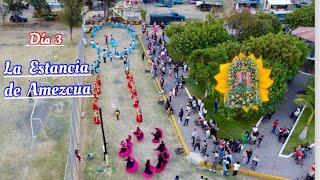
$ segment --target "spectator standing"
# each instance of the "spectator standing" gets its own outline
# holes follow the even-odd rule
[[[247,160],[246,164],[248,164],[249,163],[253,153],[253,149],[251,147],[250,149],[246,151],[247,155]]]
[[[275,134],[276,130],[279,126],[279,120],[277,119],[273,122],[272,129],[271,133],[274,134]]]
[[[201,141],[200,136],[197,136],[196,141],[195,139],[194,152],[197,147],[200,152],[200,145]]]
[[[186,118],[185,116],[184,126],[188,126],[188,124],[190,117],[190,113],[187,113]]]
[[[168,95],[169,97],[169,102],[171,102],[173,94],[173,91],[171,90]]]
[[[203,143],[201,154],[204,156],[206,156],[206,153],[208,144],[206,140],[204,140]]]
[[[234,164],[233,167],[233,176],[237,176],[238,171],[240,167],[240,162],[238,162]]]
[[[179,114],[179,122],[181,125],[182,121],[182,120],[184,112],[182,108],[181,107]]]
[[[192,141],[192,147],[194,147],[195,143],[195,138],[198,134],[196,127],[192,133],[191,137]]]
[[[265,135],[261,135],[258,137],[257,144],[257,148],[259,148],[264,136]]]

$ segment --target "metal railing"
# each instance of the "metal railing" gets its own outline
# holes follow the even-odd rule
[[[79,149],[80,143],[80,130],[81,110],[82,98],[72,98],[70,102],[71,106],[70,117],[69,138],[68,153],[66,163],[64,178],[64,180],[78,180],[79,178],[79,162],[75,155],[75,149]],[[83,63],[85,62],[85,34],[83,30],[84,24],[84,19],[83,17],[82,37],[79,42],[79,44],[77,50],[77,56],[79,60]],[[83,77],[77,76],[75,76],[73,80],[75,85],[76,84],[82,84],[83,82]]]

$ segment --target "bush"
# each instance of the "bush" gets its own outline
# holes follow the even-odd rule
[[[169,42],[167,46],[169,53],[176,62],[179,62],[187,59],[187,57],[191,54],[193,50],[205,48],[210,47],[214,47],[220,43],[224,42],[230,39],[230,37],[226,31],[225,31],[223,26],[223,22],[219,21],[210,22],[206,21],[202,21],[198,22],[192,22],[186,25],[184,29],[181,33],[177,33],[172,35]]]

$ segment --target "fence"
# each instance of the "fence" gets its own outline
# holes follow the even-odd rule
[[[82,98],[72,98],[70,102],[71,104],[70,119],[70,123],[69,132],[70,130],[69,138],[68,153],[66,163],[64,178],[64,180],[78,180],[79,178],[78,174],[79,170],[79,163],[75,155],[75,149],[79,149],[80,143],[80,130],[81,110]],[[84,34],[83,29],[82,27],[82,32],[83,32],[82,37],[80,40],[77,50],[77,56],[79,60],[83,63],[85,62],[85,32]],[[83,78],[79,76],[74,76],[74,84],[82,84],[83,82]]]

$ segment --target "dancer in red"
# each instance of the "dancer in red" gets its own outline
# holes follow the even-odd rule
[[[94,111],[94,113],[93,120],[95,124],[99,125],[100,124],[100,120],[99,111]]]
[[[139,106],[139,99],[138,101],[137,97],[134,97],[133,103],[133,107],[136,108],[140,107]]]
[[[155,133],[151,133],[154,137],[152,141],[154,143],[159,143],[161,138],[162,138],[163,132],[162,134],[162,129],[158,128],[154,128],[156,129],[156,132]]]
[[[128,88],[130,92],[133,86],[133,82],[132,81],[128,81]]]
[[[136,122],[141,123],[143,120],[142,112],[140,108],[139,108],[136,114]]]
[[[138,168],[139,168],[139,164],[138,163],[133,157],[129,156],[128,157],[125,161],[127,161],[126,168],[126,172],[131,174],[137,172]]]
[[[144,134],[138,126],[135,132],[132,133],[136,136],[136,137],[138,141],[139,142],[143,141],[144,137]]]
[[[92,106],[94,112],[95,111],[99,111],[98,101],[95,99],[94,98]]]
[[[137,96],[137,92],[134,86],[132,86],[131,93],[131,99],[132,99]]]
[[[127,145],[124,141],[121,141],[121,146],[119,152],[119,156],[123,158],[130,156],[129,155],[129,153]]]
[[[142,172],[142,176],[146,179],[151,179],[154,175],[155,167],[150,164],[150,160],[148,159],[145,165],[145,169],[143,173]]]

